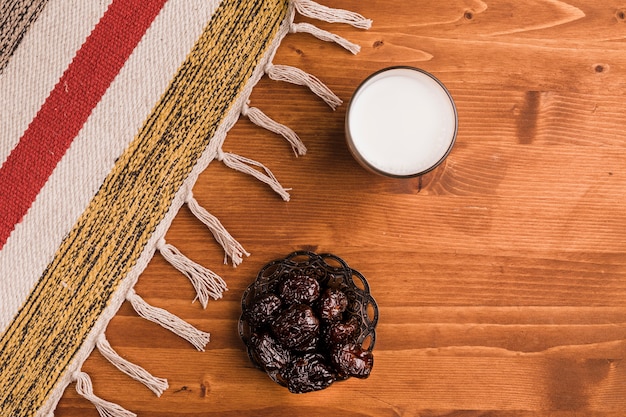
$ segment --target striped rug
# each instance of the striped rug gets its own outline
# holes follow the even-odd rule
[[[357,13],[330,8],[308,0],[0,0],[0,416],[52,416],[57,402],[70,383],[105,416],[129,416],[135,414],[94,395],[89,377],[80,367],[95,347],[124,373],[143,382],[159,396],[168,383],[120,357],[106,340],[105,327],[124,301],[129,301],[141,317],[160,323],[202,351],[210,336],[166,311],[150,306],[132,288],[156,251],[189,278],[204,307],[210,298],[219,299],[227,284],[211,270],[191,260],[163,239],[177,211],[185,204],[209,228],[235,266],[248,252],[194,199],[191,190],[200,173],[214,160],[260,179],[287,201],[290,195],[263,164],[243,156],[222,152],[222,145],[230,128],[241,116],[286,138],[299,155],[307,150],[293,130],[271,119],[248,101],[252,88],[264,76],[305,86],[334,108],[342,102],[319,79],[299,69],[272,62],[279,43],[289,32],[306,32],[322,40],[335,42],[356,54],[359,46],[308,23],[293,23],[297,15],[366,29],[372,23]]]

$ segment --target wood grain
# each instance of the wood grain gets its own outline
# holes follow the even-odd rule
[[[362,45],[362,52],[356,56],[304,34],[292,34],[284,41],[274,62],[297,66],[316,75],[347,102],[363,77],[388,65],[414,65],[433,73],[447,85],[458,106],[460,127],[456,145],[444,165],[418,179],[390,180],[364,172],[350,156],[343,139],[344,105],[334,112],[304,88],[263,79],[252,94],[252,103],[277,120],[294,128],[310,150],[306,156],[297,159],[283,140],[242,119],[230,133],[224,149],[264,162],[292,194],[287,204],[263,184],[214,162],[202,175],[193,192],[200,203],[219,218],[252,255],[236,268],[222,264],[223,254],[211,235],[185,208],[180,212],[166,238],[189,256],[224,276],[230,287],[224,298],[202,310],[188,281],[157,255],[139,281],[136,291],[152,304],[166,308],[213,335],[206,352],[197,352],[183,340],[140,318],[125,304],[107,329],[107,336],[117,352],[169,381],[171,388],[158,400],[144,387],[121,374],[95,351],[83,367],[93,378],[96,393],[144,416],[357,416],[557,416],[618,417],[626,414],[626,133],[626,4],[611,0],[464,0],[407,2],[399,0],[336,0],[331,6],[355,10],[375,20],[371,31],[361,31],[337,24],[316,23]],[[241,294],[265,263],[299,249],[336,253],[368,278],[380,309],[374,371],[368,380],[347,380],[319,393],[293,396],[251,366],[236,330]],[[56,417],[97,416],[96,410],[69,387],[59,405]]]

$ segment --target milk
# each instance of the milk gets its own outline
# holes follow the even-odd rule
[[[415,68],[403,67],[395,67],[377,73],[366,80],[356,91],[350,103],[346,118],[346,134],[349,147],[355,157],[361,164],[378,173],[396,177],[402,177],[420,175],[432,169],[445,159],[455,140],[457,128],[457,116],[454,103],[444,86],[431,75]]]

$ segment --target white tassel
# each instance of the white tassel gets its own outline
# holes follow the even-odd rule
[[[132,290],[127,294],[127,299],[131,304],[135,310],[141,317],[158,324],[190,342],[197,350],[202,351],[210,339],[209,333],[201,331],[178,317],[167,311],[150,305]]]
[[[159,397],[161,396],[168,387],[168,382],[166,379],[155,377],[143,368],[121,357],[111,346],[104,335],[105,334],[101,334],[98,339],[97,343],[97,347],[100,353],[111,363],[118,369],[133,379],[142,383]]]
[[[336,43],[355,55],[359,53],[361,48],[359,45],[353,43],[342,37],[328,31],[319,28],[311,24],[304,22],[292,23],[290,30],[291,33],[308,33],[323,41],[332,42]]]
[[[345,23],[361,29],[369,29],[372,24],[372,20],[368,19],[357,13],[346,10],[330,8],[310,0],[292,0],[299,14],[316,19],[325,21],[331,23]]]
[[[240,243],[235,240],[216,217],[211,214],[201,206],[193,196],[192,192],[189,192],[186,202],[193,215],[203,223],[204,223],[211,232],[218,243],[223,247],[225,254],[224,263],[227,263],[227,258],[230,257],[234,266],[241,264],[243,255],[250,256]]]
[[[186,257],[177,248],[161,239],[156,246],[166,261],[187,277],[195,288],[197,294],[197,298],[205,309],[206,308],[210,297],[216,300],[223,297],[223,292],[228,290],[225,282],[219,275]]]
[[[136,417],[136,414],[129,411],[114,403],[103,400],[94,394],[91,380],[88,374],[84,372],[79,372],[75,375],[76,389],[77,393],[92,403],[96,408],[101,417]]]
[[[272,80],[289,82],[294,84],[307,86],[314,93],[322,99],[334,110],[340,105],[342,104],[342,100],[337,96],[325,85],[316,77],[303,71],[300,69],[292,66],[267,64],[266,73]]]
[[[241,114],[247,118],[256,125],[264,128],[272,132],[283,136],[291,145],[296,156],[305,154],[307,149],[297,134],[290,128],[275,121],[262,112],[261,110],[255,107],[249,107],[247,103],[242,108]]]
[[[224,151],[218,148],[217,159],[223,162],[228,167],[253,176],[259,180],[267,184],[286,201],[289,201],[290,197],[287,189],[283,188],[270,170],[262,164],[258,162],[235,154],[222,152]],[[254,168],[252,167],[258,167],[264,170],[265,174]]]

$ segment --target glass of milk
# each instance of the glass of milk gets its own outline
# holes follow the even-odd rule
[[[423,175],[436,167],[447,157],[455,142],[458,124],[457,111],[451,95],[442,83],[431,74],[420,69],[403,66],[386,68],[373,74],[363,81],[354,94],[347,109],[345,124],[345,130],[348,147],[355,158],[363,167],[375,173],[391,177],[402,178]]]

